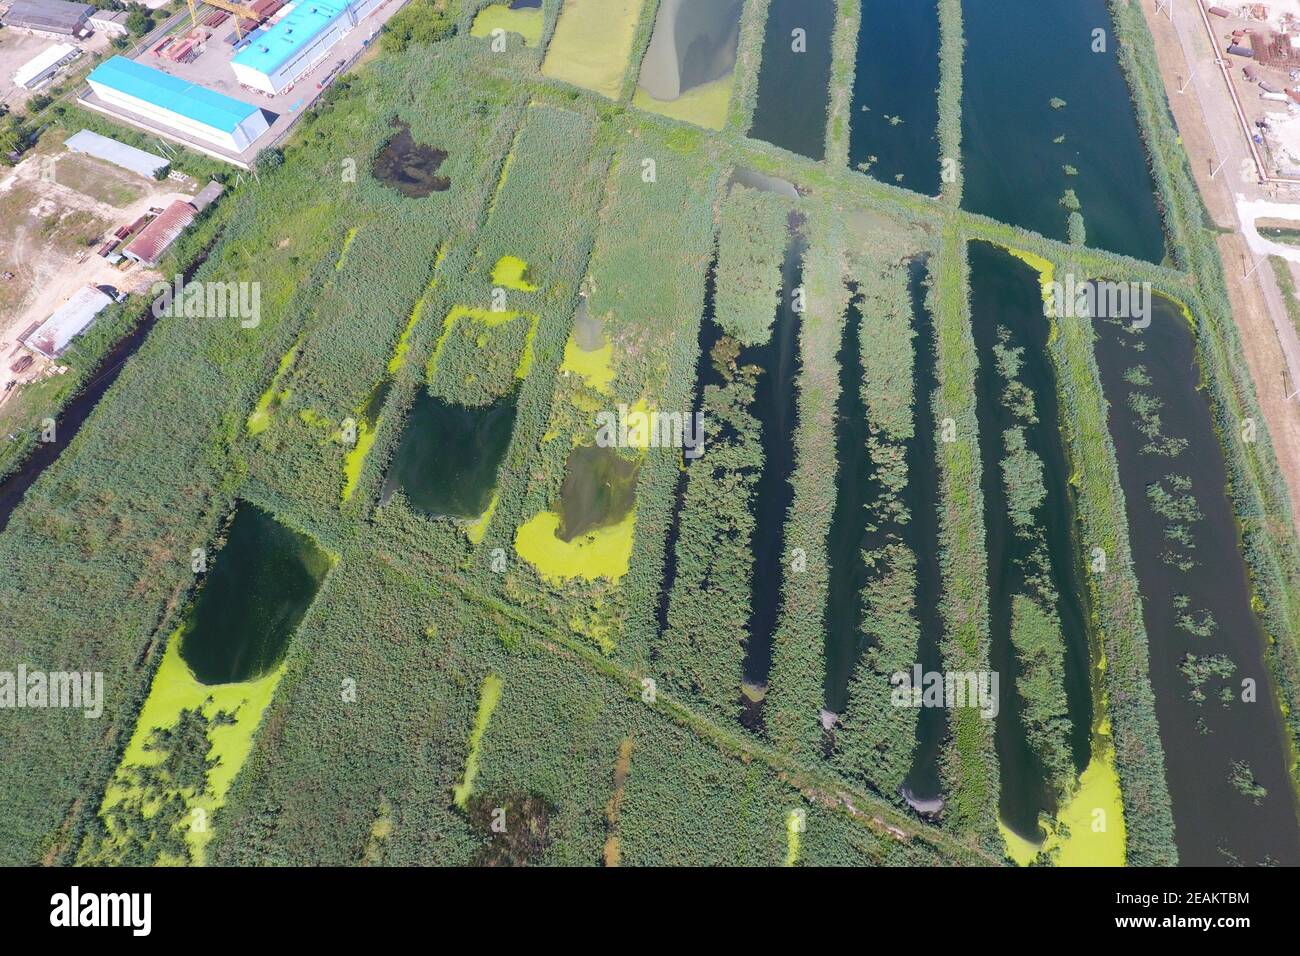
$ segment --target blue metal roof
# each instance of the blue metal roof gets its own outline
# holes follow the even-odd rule
[[[239,124],[258,111],[257,107],[172,76],[164,72],[121,56],[115,56],[93,69],[88,79],[195,121],[226,132],[233,132]]]
[[[351,4],[334,0],[298,0],[289,13],[233,57],[232,61],[268,75],[272,74],[345,12]]]

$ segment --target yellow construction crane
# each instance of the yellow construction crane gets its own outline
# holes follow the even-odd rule
[[[209,5],[225,11],[235,16],[235,28],[238,39],[243,40],[243,34],[240,26],[241,18],[256,20],[260,19],[260,15],[249,6],[232,0],[201,0]],[[196,0],[187,0],[193,29],[197,29],[198,25],[196,7]]]

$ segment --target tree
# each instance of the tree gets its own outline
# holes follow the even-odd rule
[[[148,33],[154,28],[155,24],[153,20],[144,8],[137,6],[129,12],[126,23],[127,28],[133,35],[140,36]]]

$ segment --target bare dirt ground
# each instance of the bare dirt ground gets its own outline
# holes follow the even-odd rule
[[[91,157],[73,155],[62,149],[62,136],[52,136],[19,165],[0,178],[0,274],[10,273],[14,277],[0,281],[0,382],[32,380],[47,371],[47,363],[39,360],[23,373],[11,373],[10,367],[24,351],[16,340],[31,325],[46,318],[84,284],[108,285],[122,291],[139,291],[158,279],[158,274],[137,265],[121,271],[94,253],[99,242],[119,226],[132,222],[152,207],[164,207],[176,198],[188,198],[192,194],[179,192],[177,182],[147,179]],[[19,393],[19,387],[0,393],[0,405]]]
[[[1221,237],[1218,242],[1236,322],[1257,395],[1290,494],[1293,524],[1300,535],[1300,402],[1288,399],[1287,363],[1277,327],[1291,322],[1268,262],[1263,263],[1245,276],[1258,257],[1250,254],[1239,232],[1236,198],[1288,200],[1294,197],[1275,195],[1259,186],[1245,162],[1249,154],[1208,41],[1192,1],[1176,5],[1173,24],[1163,12],[1157,17],[1155,0],[1141,0],[1156,43],[1156,51],[1172,109],[1198,185],[1215,225],[1233,231]]]
[[[33,94],[15,85],[12,78],[14,72],[43,51],[62,42],[69,42],[83,50],[83,56],[61,69],[52,82],[39,92],[48,92],[50,86],[63,82],[70,77],[89,72],[92,54],[108,50],[110,39],[107,35],[96,33],[87,38],[61,40],[28,33],[18,29],[6,28],[0,31],[0,103],[11,111],[20,109]]]

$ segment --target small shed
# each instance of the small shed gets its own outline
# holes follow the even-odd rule
[[[223,184],[215,181],[210,181],[190,202],[197,212],[201,212],[221,195],[224,190]]]

